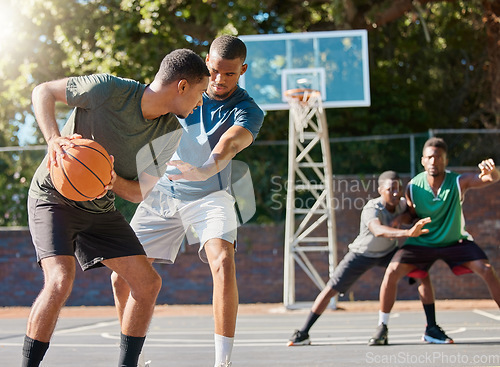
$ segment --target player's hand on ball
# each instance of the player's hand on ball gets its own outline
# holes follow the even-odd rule
[[[104,191],[98,196],[94,199],[99,199],[103,197],[107,194],[108,191],[112,190],[117,177],[116,173],[113,168],[111,171],[111,179],[109,184],[105,186]],[[112,155],[110,155],[111,161],[112,166],[114,166],[114,156]]]
[[[70,140],[77,139],[83,137],[79,134],[72,134],[71,136],[61,137],[61,136],[54,138],[47,142],[48,146],[48,154],[49,158],[47,162],[47,168],[50,169],[50,166],[53,164],[57,165],[57,156],[62,157],[65,153],[64,148],[74,147],[74,145]]]

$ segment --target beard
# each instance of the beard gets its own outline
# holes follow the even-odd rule
[[[230,96],[235,89],[234,87],[233,89],[223,93],[217,93],[209,86],[207,89],[207,94],[211,99],[216,100],[220,100],[218,101],[224,100]]]
[[[433,177],[436,177],[440,175],[440,170],[436,168],[429,168],[427,171],[428,174]]]

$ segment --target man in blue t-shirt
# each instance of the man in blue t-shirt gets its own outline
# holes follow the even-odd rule
[[[263,122],[263,113],[247,92],[238,86],[239,77],[246,72],[246,45],[236,37],[226,35],[218,38],[212,42],[206,61],[211,77],[207,91],[203,98],[203,106],[180,122],[184,130],[179,146],[171,161],[166,173],[137,209],[131,223],[151,262],[173,263],[185,236],[189,243],[200,243],[199,254],[201,259],[209,264],[213,278],[213,300],[215,331],[215,366],[229,366],[233,344],[238,304],[238,293],[236,279],[234,255],[238,222],[235,210],[235,200],[231,192],[231,161],[235,155],[253,143]],[[120,277],[113,275],[113,284],[118,308],[128,297],[128,286]],[[193,230],[197,238],[192,237]]]

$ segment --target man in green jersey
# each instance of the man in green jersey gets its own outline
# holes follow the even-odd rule
[[[387,344],[387,322],[396,298],[397,285],[400,279],[407,275],[417,278],[425,277],[433,263],[439,259],[443,260],[456,275],[474,272],[484,280],[493,299],[500,307],[500,280],[484,252],[466,231],[462,209],[462,203],[467,189],[482,188],[500,180],[500,173],[492,159],[483,160],[479,165],[480,173],[466,173],[460,174],[448,171],[447,145],[442,138],[431,138],[424,145],[421,161],[425,171],[414,177],[408,185],[406,195],[410,213],[413,218],[421,218],[430,217],[432,221],[426,226],[430,231],[418,237],[408,238],[402,248],[397,252],[386,270],[380,291],[380,313],[379,326],[368,344],[373,345]],[[432,343],[453,343],[453,340],[446,335],[436,323],[427,326],[422,340]],[[435,313],[434,303],[428,304],[424,303],[424,310],[428,313]]]
[[[40,84],[33,90],[33,105],[37,122],[48,144],[48,154],[37,170],[30,186],[28,202],[29,226],[38,261],[44,275],[44,286],[34,303],[28,321],[23,350],[22,367],[38,367],[47,350],[61,309],[71,293],[75,276],[76,258],[83,270],[106,266],[123,277],[131,289],[131,295],[126,302],[121,320],[120,367],[136,367],[161,285],[161,279],[148,261],[143,248],[129,224],[114,206],[115,194],[134,202],[140,202],[147,182],[150,188],[161,176],[161,168],[169,161],[179,142],[181,127],[175,115],[185,118],[197,107],[202,105],[202,96],[207,87],[210,74],[203,60],[191,50],[183,49],[174,51],[165,56],[152,83],[147,85],[136,81],[105,74],[65,78]],[[92,139],[101,144],[114,158],[114,168],[111,181],[100,196],[90,201],[71,201],[57,192],[50,178],[48,167],[56,162],[56,157],[64,155],[64,148],[72,146],[72,140],[78,137]],[[55,114],[55,102],[61,102],[75,108],[61,132],[58,127]],[[156,153],[149,156],[137,154],[145,148]]]

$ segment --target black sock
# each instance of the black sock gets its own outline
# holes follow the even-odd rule
[[[434,326],[436,325],[435,310],[435,304],[433,303],[431,304],[424,304],[423,306],[427,321],[427,326],[429,327]]]
[[[38,367],[44,356],[49,346],[49,342],[42,342],[31,338],[26,335],[24,339],[24,343],[22,353],[23,358],[22,359],[22,367]]]
[[[310,312],[308,317],[304,326],[300,331],[303,333],[308,333],[310,329],[316,321],[320,316],[320,314],[317,314],[313,312]]]
[[[120,353],[119,363],[119,367],[137,367],[138,359],[145,341],[145,337],[134,337],[121,334]]]

